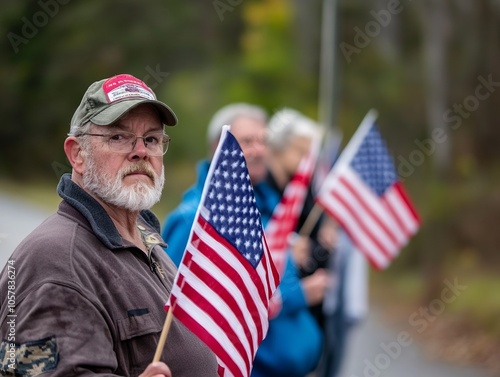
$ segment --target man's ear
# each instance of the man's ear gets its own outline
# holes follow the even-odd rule
[[[73,136],[69,136],[64,143],[64,150],[67,157],[74,171],[78,173],[78,174],[82,174],[84,169],[84,163],[85,161],[82,155],[82,150],[80,142],[77,138]]]

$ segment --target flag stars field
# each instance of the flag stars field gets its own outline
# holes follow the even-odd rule
[[[233,239],[234,235],[241,234],[244,241],[236,246],[240,245],[245,249],[259,250],[256,248],[252,248],[252,245],[260,243],[262,235],[254,231],[250,232],[247,228],[260,223],[260,214],[254,209],[255,201],[249,175],[246,172],[246,165],[238,160],[236,161],[229,161],[237,156],[241,159],[244,156],[236,150],[224,149],[221,154],[222,158],[219,165],[215,168],[205,206],[209,211],[208,219],[218,226],[218,231],[223,235],[229,237],[229,241],[236,245],[236,239]],[[248,260],[255,264],[255,252],[249,252]],[[238,207],[235,211],[234,205],[239,205],[243,205],[243,208]],[[240,225],[244,227],[243,229],[235,228],[235,225]],[[232,214],[236,213],[236,218]],[[246,251],[243,255],[247,255]]]
[[[388,150],[384,141],[374,126],[368,133],[366,138],[360,146],[358,154],[353,159],[351,163],[352,168],[373,188],[377,195],[381,196],[391,185],[397,178],[393,159]]]

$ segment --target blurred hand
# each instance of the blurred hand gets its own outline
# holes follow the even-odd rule
[[[337,226],[335,222],[329,218],[325,218],[325,219],[322,223],[317,235],[318,241],[322,247],[330,251],[334,249],[338,241],[338,233]]]
[[[331,278],[328,273],[325,269],[319,269],[313,273],[313,274],[302,279],[301,282],[305,297],[308,304],[310,306],[318,304],[323,301],[325,293],[329,286],[333,283]]]
[[[162,362],[154,362],[149,365],[146,369],[139,377],[172,377],[171,371],[170,370],[166,364]]]
[[[311,251],[311,245],[308,237],[296,235],[290,240],[290,245],[293,259],[296,265],[300,268],[306,267]]]

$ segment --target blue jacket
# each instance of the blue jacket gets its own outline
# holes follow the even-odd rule
[[[256,354],[251,377],[304,377],[316,367],[321,353],[322,345],[322,334],[315,320],[310,313],[300,283],[297,270],[291,258],[287,264],[286,269],[279,287],[283,303],[281,312],[270,322],[268,334],[261,344]],[[199,163],[197,167],[198,178],[196,183],[186,191],[179,206],[169,214],[162,231],[162,236],[169,246],[166,251],[177,266],[180,264],[201,197],[210,162],[204,160]],[[271,216],[275,206],[280,198],[278,193],[265,182],[253,187],[264,228]]]
[[[181,202],[167,217],[162,230],[162,237],[168,245],[166,252],[177,266],[179,266],[189,238],[190,232],[202,194],[203,188],[209,167],[209,161],[203,160],[197,164],[197,174],[198,178],[196,183],[184,193]]]

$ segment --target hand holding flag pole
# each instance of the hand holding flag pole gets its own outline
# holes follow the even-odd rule
[[[309,213],[306,219],[306,220],[302,226],[299,231],[299,235],[302,236],[306,237],[310,235],[321,215],[324,211],[322,207],[315,203],[313,207]]]

